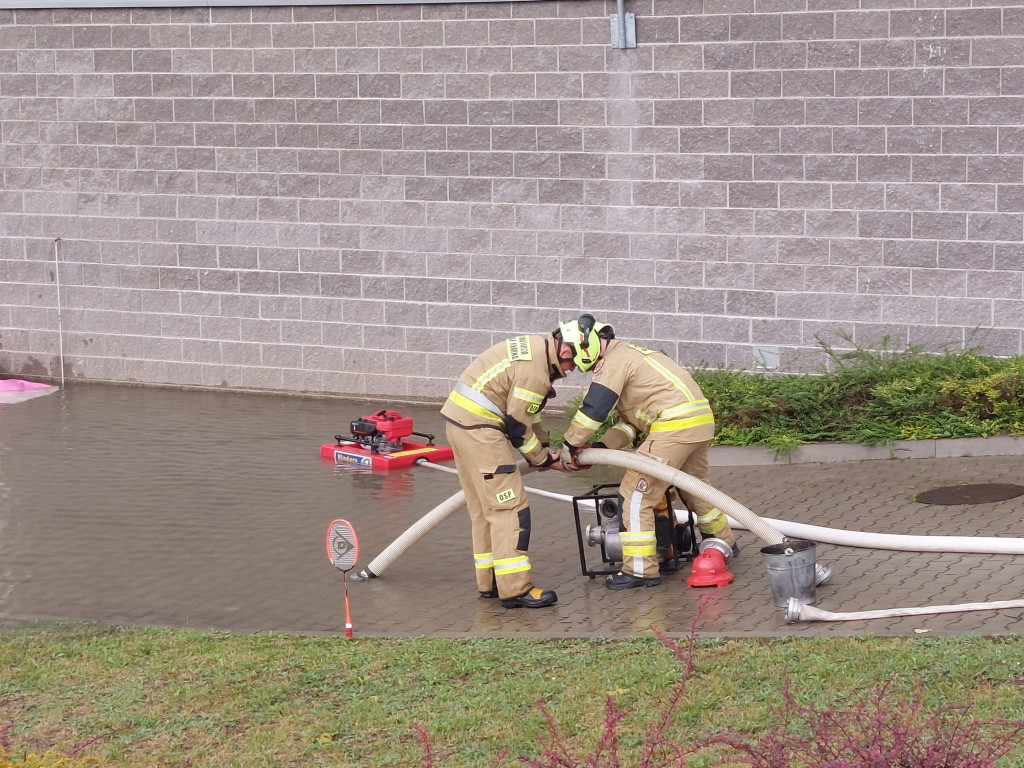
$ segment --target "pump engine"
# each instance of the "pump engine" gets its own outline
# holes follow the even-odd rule
[[[352,439],[360,445],[374,453],[391,453],[402,449],[402,438],[407,437],[413,434],[413,419],[402,416],[399,412],[390,410],[381,410],[375,414],[358,418],[352,421],[350,425]]]

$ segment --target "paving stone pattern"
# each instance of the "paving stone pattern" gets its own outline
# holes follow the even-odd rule
[[[0,9],[0,372],[22,375],[431,399],[442,398],[472,355],[508,333],[550,330],[557,318],[592,309],[627,338],[664,349],[681,361],[752,367],[758,347],[777,348],[785,370],[815,369],[821,358],[815,337],[845,331],[861,342],[982,344],[992,354],[1020,354],[1024,309],[1024,6],[1010,2],[975,7],[969,0],[885,2],[630,0],[639,46],[625,51],[610,48],[610,2],[545,2],[185,8]]]
[[[433,532],[404,560],[397,560],[381,578],[349,585],[359,632],[364,635],[607,637],[643,636],[655,625],[672,636],[688,634],[703,596],[709,596],[697,627],[702,636],[901,636],[969,634],[1000,635],[1024,632],[1024,608],[856,621],[786,623],[783,609],[775,608],[759,542],[749,531],[738,532],[741,555],[730,567],[735,581],[725,587],[689,588],[683,580],[690,570],[665,578],[659,587],[613,592],[582,575],[572,517],[556,502],[534,499],[535,520],[531,551],[537,585],[558,590],[559,603],[550,609],[503,609],[495,600],[478,599],[470,567],[458,567],[469,558],[468,517],[462,512],[446,524],[447,536]],[[1024,497],[994,503],[960,506],[922,505],[913,496],[935,487],[968,483],[1022,483],[1024,474],[1019,456],[1008,456],[715,468],[712,477],[717,487],[761,516],[849,530],[916,535],[1024,537]],[[1020,556],[885,551],[818,544],[817,559],[835,569],[832,582],[817,589],[815,607],[832,613],[1024,599],[1024,575]],[[615,481],[608,468],[596,468],[595,482]],[[543,475],[530,475],[527,482],[543,488]]]

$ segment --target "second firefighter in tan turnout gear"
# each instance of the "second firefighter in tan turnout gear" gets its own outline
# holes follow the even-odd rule
[[[612,329],[605,325],[601,333],[601,353],[594,369],[596,373],[567,432],[560,461],[568,470],[579,468],[574,457],[616,408],[620,419],[594,446],[618,450],[632,444],[641,433],[647,435],[635,452],[684,472],[706,483],[709,479],[708,450],[715,431],[712,409],[690,374],[665,354],[616,340]],[[621,572],[607,578],[607,586],[613,590],[660,584],[655,527],[655,509],[664,500],[669,483],[642,472],[629,469],[621,482],[622,518],[626,531],[622,533],[623,563]],[[715,537],[735,548],[735,538],[724,513],[702,499],[687,496],[684,500],[694,513],[696,526],[703,538]]]
[[[528,553],[531,531],[531,512],[517,460],[522,458],[537,468],[551,468],[556,462],[548,447],[548,434],[541,423],[541,412],[552,391],[551,384],[577,366],[553,334],[521,335],[496,344],[477,357],[462,374],[442,409],[448,443],[453,449],[456,467],[471,519],[477,586],[482,597],[500,597],[505,607],[544,607],[557,602],[556,592],[534,586]]]

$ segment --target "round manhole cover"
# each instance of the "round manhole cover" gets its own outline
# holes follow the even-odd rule
[[[916,495],[916,501],[926,504],[949,505],[977,504],[1008,500],[1024,494],[1024,486],[1013,484],[988,483],[990,484],[973,484],[950,486],[935,488]]]

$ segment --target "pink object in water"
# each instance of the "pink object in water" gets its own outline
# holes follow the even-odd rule
[[[0,379],[0,391],[21,391],[41,389],[45,389],[51,386],[46,384],[16,379]]]
[[[58,387],[41,383],[33,382],[17,379],[0,379],[0,405],[22,402],[34,398],[44,396],[53,392],[57,391]]]

